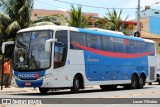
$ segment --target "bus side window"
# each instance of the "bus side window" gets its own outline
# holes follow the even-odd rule
[[[63,45],[59,46],[57,45],[56,47],[55,45],[54,59],[54,68],[58,68],[64,66],[66,61],[66,53],[67,55],[66,50],[67,50],[66,47],[62,46]]]
[[[63,67],[65,64],[67,56],[67,51],[68,47],[67,49],[68,45],[68,40],[67,31],[57,31],[56,34],[55,38],[57,39],[57,42],[55,42],[54,53],[54,68],[56,68]]]

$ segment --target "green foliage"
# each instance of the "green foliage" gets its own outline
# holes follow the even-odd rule
[[[16,34],[16,32],[20,29],[22,29],[28,27],[30,25],[32,9],[33,9],[33,5],[34,1],[32,0],[1,0],[0,3],[1,4],[0,7],[1,11],[0,9],[0,31],[1,41],[6,41],[11,38],[15,38]]]
[[[116,10],[112,9],[114,10],[112,12],[108,10],[108,13],[104,17],[99,19],[98,21],[97,19],[98,27],[105,29],[116,31],[126,32],[125,31],[125,21],[127,20],[128,16],[126,17],[124,21],[123,21],[121,17],[122,13],[122,10],[120,10],[119,15]]]
[[[42,21],[35,23],[31,25],[31,27],[35,26],[48,25],[56,25],[54,23],[46,21],[44,21],[40,22]]]
[[[16,35],[16,32],[21,29],[25,28],[29,26],[31,21],[31,17],[33,6],[34,0],[0,0],[0,45],[1,45],[3,41],[4,42],[10,40],[14,40]],[[8,57],[12,55],[13,48],[9,47],[5,50],[7,51],[6,57]]]
[[[54,24],[59,25],[65,25],[65,23],[64,16],[60,15],[52,15],[50,16],[46,16],[39,18],[36,20],[32,21],[32,24],[29,26],[33,26],[46,25]]]
[[[69,20],[65,20],[68,22],[69,26],[78,27],[83,28],[87,27],[92,18],[92,16],[88,16],[88,17],[82,15],[82,10],[81,5],[80,7],[79,5],[77,10],[72,4],[71,7],[71,8],[69,12],[68,12],[70,16],[70,19]]]

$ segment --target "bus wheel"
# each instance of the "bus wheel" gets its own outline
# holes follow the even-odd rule
[[[132,89],[136,89],[138,85],[138,80],[136,75],[133,75],[131,81],[130,88]]]
[[[139,89],[143,88],[143,87],[145,83],[145,77],[142,75],[141,75],[138,82],[138,88],[141,88]]]
[[[73,82],[73,87],[71,87],[71,92],[74,93],[78,93],[80,88],[80,82],[78,76],[75,76]]]
[[[48,90],[47,88],[39,88],[40,93],[43,94],[47,94]]]

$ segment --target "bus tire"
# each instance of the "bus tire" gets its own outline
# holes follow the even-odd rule
[[[159,84],[160,86],[160,82],[158,82]]]
[[[138,87],[139,89],[143,88],[143,87],[145,84],[145,78],[142,74],[138,80]]]
[[[73,82],[73,87],[71,87],[71,92],[74,93],[79,93],[80,86],[80,82],[78,76],[75,76]]]
[[[48,90],[47,88],[39,88],[40,93],[43,94],[47,94]]]
[[[138,79],[136,75],[133,75],[131,79],[130,89],[131,87],[131,89],[135,89],[139,87],[137,87],[138,85]]]

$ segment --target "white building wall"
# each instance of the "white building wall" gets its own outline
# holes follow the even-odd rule
[[[140,15],[141,18],[152,16],[160,17],[160,10],[150,9],[142,11],[141,10]],[[137,14],[137,13],[136,12],[136,14]]]

